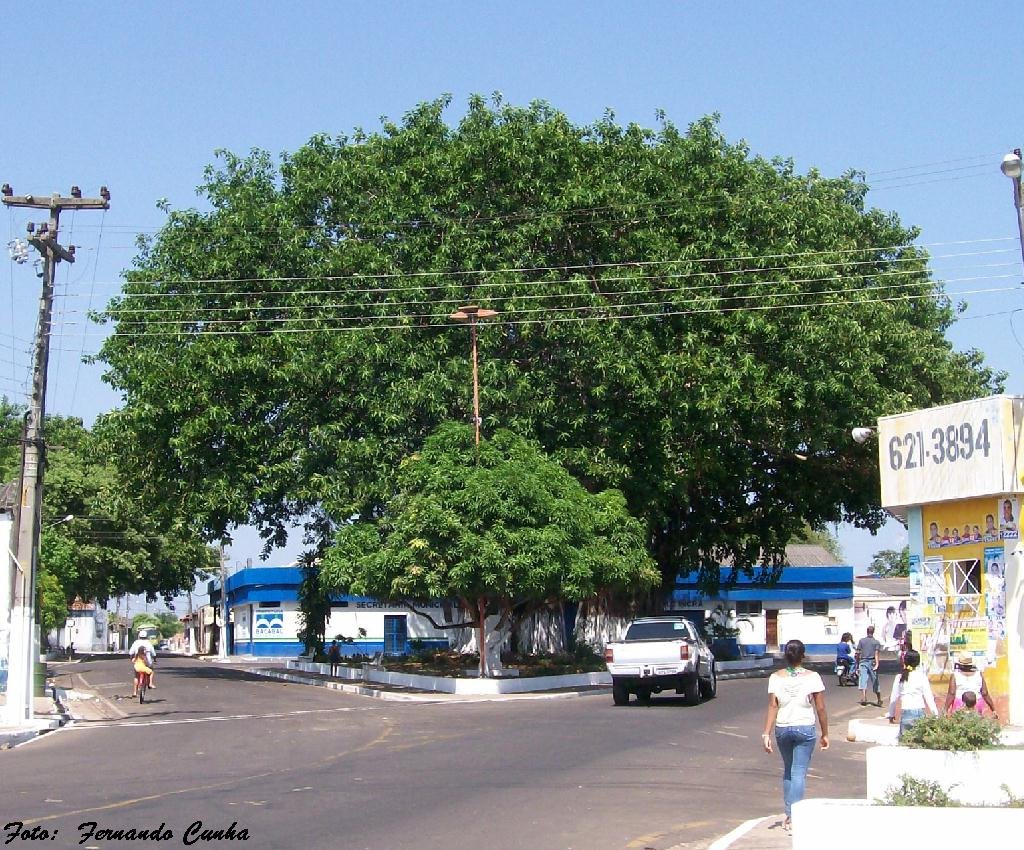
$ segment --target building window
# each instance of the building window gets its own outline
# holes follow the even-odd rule
[[[743,617],[758,616],[762,614],[762,601],[736,601],[736,617]]]
[[[259,609],[274,608],[280,608],[281,604],[280,601],[260,601],[258,605]]]
[[[803,600],[803,616],[828,616],[829,610],[829,605],[828,600]]]

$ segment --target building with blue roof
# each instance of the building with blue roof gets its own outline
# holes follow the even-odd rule
[[[834,654],[839,637],[846,631],[854,632],[854,569],[850,566],[837,564],[835,558],[821,546],[810,544],[795,544],[787,547],[787,561],[777,582],[769,586],[757,583],[756,578],[740,575],[731,587],[725,584],[732,570],[729,566],[721,566],[722,589],[710,596],[700,593],[695,575],[678,579],[666,606],[667,610],[683,613],[701,625],[719,608],[729,614],[729,624],[739,629],[738,643],[742,654],[757,655],[775,652],[790,639],[803,640],[809,654]]]

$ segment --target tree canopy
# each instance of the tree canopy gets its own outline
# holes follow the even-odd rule
[[[321,565],[321,581],[325,586],[382,599],[412,601],[459,599],[462,608],[482,631],[487,613],[501,613],[505,623],[518,605],[563,599],[580,601],[607,590],[648,589],[659,581],[658,571],[646,550],[644,525],[629,513],[622,493],[612,490],[590,493],[536,444],[502,428],[476,448],[472,427],[447,422],[425,441],[422,448],[400,463],[393,494],[377,519],[343,525]]]
[[[349,518],[377,520],[395,491],[399,468],[441,422],[469,418],[471,393],[468,331],[448,318],[461,304],[476,303],[499,312],[479,329],[481,410],[485,435],[500,427],[535,440],[590,491],[618,488],[645,528],[648,548],[666,580],[698,568],[703,585],[715,587],[723,561],[745,570],[782,560],[786,543],[803,529],[846,520],[871,529],[882,524],[876,456],[849,440],[849,429],[886,414],[988,394],[1001,385],[976,352],[956,352],[943,334],[956,314],[909,228],[888,212],[866,207],[867,186],[853,173],[834,179],[760,157],[724,137],[711,116],[682,131],[662,116],[656,129],[619,124],[611,114],[582,127],[542,101],[522,108],[474,96],[458,124],[444,121],[447,98],[423,104],[378,131],[316,137],[276,165],[267,153],[221,154],[199,190],[208,208],[172,211],[156,238],[143,240],[122,292],[99,317],[114,327],[100,354],[107,380],[126,400],[105,422],[126,470],[153,504],[173,505],[216,537],[237,524],[255,523],[269,544],[281,544],[292,523],[306,522],[314,542],[323,543]]]
[[[900,550],[883,549],[875,553],[869,571],[874,575],[881,578],[894,577],[904,577],[909,576],[910,567],[909,552],[909,546],[905,546]]]
[[[147,510],[135,496],[112,461],[112,451],[97,435],[85,429],[79,419],[51,416],[46,421],[47,462],[44,483],[44,507],[40,546],[40,587],[46,589],[42,597],[44,624],[63,624],[68,603],[76,597],[104,601],[121,593],[145,594],[151,599],[170,596],[193,585],[196,575],[216,566],[216,556],[184,522]],[[17,445],[21,420],[19,408],[6,402],[0,409],[0,427],[5,445]],[[0,481],[17,480],[19,454],[15,451],[0,454]]]
[[[161,637],[165,639],[170,638],[183,631],[184,627],[179,618],[171,611],[154,613],[144,612],[135,616],[132,621],[132,631],[136,634],[141,627],[148,625],[159,627]]]

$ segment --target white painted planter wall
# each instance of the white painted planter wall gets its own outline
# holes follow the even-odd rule
[[[1024,828],[1024,809],[988,808],[982,810],[967,808],[897,807],[871,805],[868,800],[850,799],[806,799],[793,805],[792,850],[860,850],[896,836],[908,839],[897,843],[909,847],[926,847],[969,848],[981,845],[997,850],[1017,846]],[[884,748],[893,753],[897,748]]]
[[[986,750],[971,752],[954,752],[895,747],[878,746],[869,748],[866,755],[867,785],[867,799],[871,801],[884,797],[889,787],[898,783],[900,774],[907,774],[916,778],[935,782],[948,791],[952,797],[964,803],[997,805],[1007,801],[1007,796],[1001,785],[1006,784],[1015,797],[1024,797],[1024,750]]]
[[[369,668],[361,670],[349,667],[339,666],[336,676],[344,679],[399,686],[443,693],[466,694],[508,694],[612,684],[611,677],[607,672],[586,673],[516,679],[497,679],[455,678],[403,673]],[[296,660],[286,662],[288,668],[327,675],[330,670],[329,665]]]

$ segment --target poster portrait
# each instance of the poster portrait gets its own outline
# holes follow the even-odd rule
[[[1000,538],[1003,540],[1015,540],[1019,539],[1019,500],[1015,497],[1004,497],[1000,502],[999,510],[1000,522]]]
[[[984,591],[986,616],[988,627],[988,638],[996,640],[1005,637],[1005,567],[1006,561],[1004,547],[986,547],[984,553],[984,566],[983,587]]]

